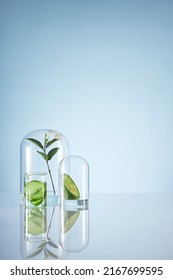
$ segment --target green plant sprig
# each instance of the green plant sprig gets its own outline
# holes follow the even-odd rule
[[[44,144],[43,144],[39,141],[37,139],[31,138],[27,138],[27,140],[28,140],[34,144],[42,150],[43,151],[37,151],[42,157],[46,162],[46,163],[48,170],[52,185],[54,194],[56,193],[55,190],[55,188],[51,172],[49,164],[49,162],[58,151],[59,149],[60,148],[56,147],[52,149],[47,153],[47,148],[49,147],[59,139],[55,138],[51,139],[53,140],[49,140],[49,136],[48,138],[47,133],[45,133],[44,140]]]

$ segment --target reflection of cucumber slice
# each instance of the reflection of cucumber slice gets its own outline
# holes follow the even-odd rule
[[[65,216],[64,223],[64,233],[65,233],[71,229],[74,224],[77,220],[79,216],[80,212],[79,214],[79,211],[64,211],[64,218]]]
[[[46,232],[46,222],[44,216],[38,208],[37,208],[30,210],[30,211],[28,215],[25,219],[25,227],[28,234],[36,235],[41,234]]]
[[[64,174],[64,188],[65,186],[64,194],[64,198],[67,199],[71,199],[73,200],[78,199],[80,198],[80,194],[78,189],[75,183],[72,179],[68,174]]]
[[[33,205],[37,206],[42,203],[46,195],[46,183],[45,183],[35,180],[32,181],[25,184],[25,194],[28,199]]]

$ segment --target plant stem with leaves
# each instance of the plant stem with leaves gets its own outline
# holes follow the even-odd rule
[[[46,162],[47,167],[51,182],[54,194],[56,193],[54,184],[51,171],[49,164],[49,162],[58,151],[59,148],[56,147],[52,149],[47,153],[47,148],[51,146],[51,145],[59,139],[55,138],[51,139],[53,140],[49,140],[49,136],[48,138],[47,133],[45,133],[44,140],[44,144],[43,144],[39,141],[35,139],[32,138],[28,138],[26,139],[30,141],[34,144],[42,150],[43,151],[37,151],[43,158]]]

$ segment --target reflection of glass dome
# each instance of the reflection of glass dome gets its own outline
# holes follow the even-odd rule
[[[65,251],[70,252],[79,252],[85,249],[88,244],[89,240],[89,209],[87,208],[80,210],[77,206],[76,208],[72,207],[65,207],[61,204],[60,209],[60,213],[59,234],[59,242],[61,246]]]
[[[29,182],[31,188],[28,188],[30,192],[28,195],[31,205],[35,198],[35,206],[39,206],[43,199],[42,200],[41,195],[45,197],[46,193],[54,195],[57,195],[58,191],[58,165],[61,160],[65,157],[69,155],[69,146],[66,138],[62,134],[57,131],[48,129],[42,129],[31,132],[25,136],[21,144],[20,157],[20,162],[21,166],[20,171],[21,181],[20,190],[22,197],[26,194],[27,188],[25,188]],[[32,182],[26,181],[24,178],[26,177],[28,181],[30,179],[28,178],[36,176],[36,179],[32,179]],[[34,184],[33,182],[39,182],[39,185]],[[35,192],[33,198],[33,189]],[[44,176],[44,181],[43,178],[43,174]]]

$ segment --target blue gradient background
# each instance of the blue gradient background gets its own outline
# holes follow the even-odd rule
[[[91,172],[91,192],[109,193],[114,192],[173,192],[173,186],[173,72],[173,1],[169,0],[98,0],[60,0],[0,0],[0,125],[1,129],[0,144],[0,190],[19,192],[19,166],[20,162],[19,151],[21,139],[29,132],[39,128],[52,128],[61,131],[69,140],[72,154],[79,154],[88,160]]]

